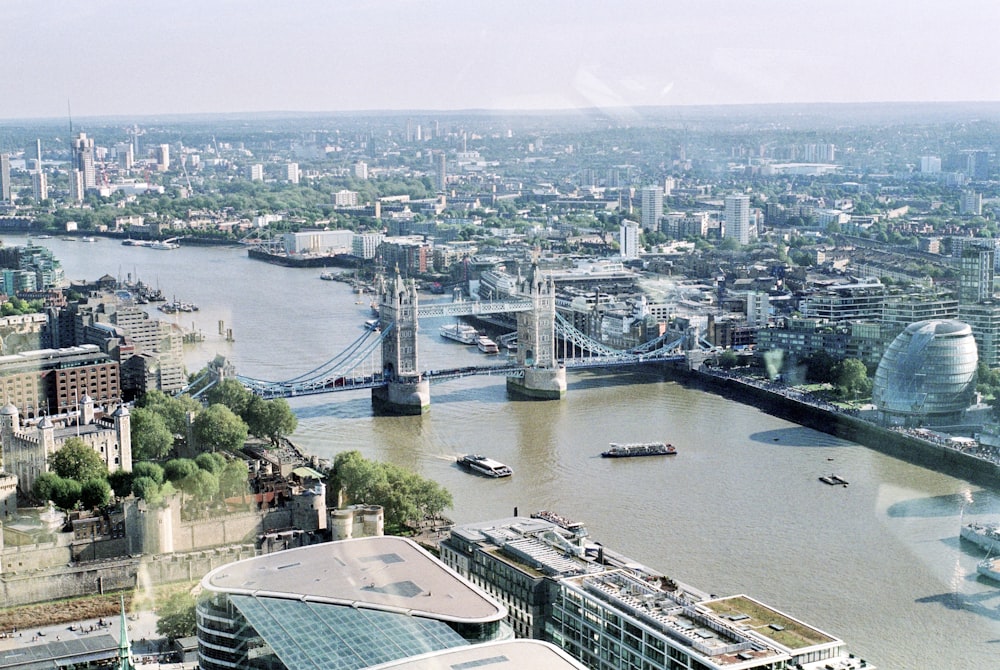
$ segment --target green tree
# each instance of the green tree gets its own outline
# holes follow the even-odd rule
[[[205,397],[209,405],[220,404],[227,407],[239,416],[244,416],[248,405],[255,396],[236,379],[228,378],[216,384],[206,393]]]
[[[165,477],[164,468],[158,464],[149,462],[140,462],[134,464],[132,472],[133,478],[142,477],[150,477],[159,485],[163,484]]]
[[[840,396],[844,398],[855,398],[861,395],[867,395],[871,389],[871,385],[865,365],[859,359],[848,358],[837,364],[834,369],[835,377],[835,385]]]
[[[292,433],[297,426],[297,419],[286,400],[282,399],[265,400],[253,395],[245,409],[243,416],[247,424],[249,432],[257,437],[269,439],[271,443],[276,445],[284,437]]]
[[[219,475],[219,486],[222,497],[226,498],[245,495],[248,491],[248,481],[249,469],[247,463],[240,459],[235,459],[228,462],[223,470]]]
[[[86,509],[91,509],[106,506],[110,500],[111,496],[111,487],[106,479],[95,478],[84,481],[81,487],[80,498],[81,505]]]
[[[64,510],[70,510],[76,507],[81,497],[82,487],[80,482],[73,479],[60,478],[55,481],[55,485],[51,492],[51,499],[56,506]]]
[[[182,458],[178,459],[173,459],[167,462],[163,467],[165,480],[175,483],[179,482],[199,469],[197,464],[193,459]]]
[[[209,407],[198,414],[192,425],[192,433],[199,446],[204,449],[236,451],[242,447],[246,441],[248,434],[247,424],[226,406],[217,404]]]
[[[161,487],[155,480],[147,476],[141,476],[135,478],[132,483],[132,493],[135,497],[146,501],[150,503],[158,503],[161,498]]]
[[[194,636],[197,632],[196,619],[196,600],[190,592],[179,592],[171,595],[158,608],[158,618],[156,626],[157,633],[171,639],[175,639]]]
[[[222,454],[215,452],[207,452],[198,455],[194,460],[200,469],[205,470],[215,475],[219,475],[225,467],[227,463],[226,459]]]
[[[173,436],[163,416],[148,408],[136,407],[131,411],[131,433],[133,453],[133,458],[140,461],[161,459],[168,455],[173,445]]]
[[[59,484],[60,477],[52,472],[42,472],[35,479],[32,486],[32,492],[35,498],[40,501],[46,501],[53,500],[53,492]]]
[[[214,474],[206,470],[198,469],[177,483],[181,491],[199,501],[208,501],[217,495],[219,491],[219,478]]]
[[[122,470],[118,470],[108,474],[107,481],[114,495],[119,498],[123,498],[129,495],[132,490],[133,480],[136,478],[134,472],[129,472]]]
[[[108,473],[106,465],[98,453],[81,439],[76,437],[70,437],[61,448],[50,455],[48,460],[51,470],[64,479],[70,479],[81,482],[97,478],[105,479]]]
[[[198,413],[202,408],[201,404],[195,399],[188,395],[173,397],[157,390],[152,390],[143,395],[137,402],[137,406],[151,410],[163,417],[170,432],[175,435],[187,435],[188,413]]]

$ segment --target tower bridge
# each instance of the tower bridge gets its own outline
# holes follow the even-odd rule
[[[517,296],[500,301],[461,301],[420,304],[415,282],[402,279],[397,272],[391,279],[380,278],[376,287],[379,297],[379,328],[366,332],[344,350],[322,365],[288,380],[278,382],[235,376],[252,392],[264,398],[290,397],[365,388],[371,388],[373,405],[382,412],[398,414],[421,414],[430,408],[430,383],[474,375],[505,376],[508,393],[519,397],[550,400],[563,398],[566,391],[566,370],[663,362],[684,359],[684,349],[698,348],[697,338],[691,335],[668,333],[628,350],[615,349],[584,334],[555,312],[555,283],[537,273],[519,283]],[[424,371],[420,365],[417,339],[419,318],[493,315],[513,312],[517,321],[516,338],[518,344],[516,356],[506,363]]]

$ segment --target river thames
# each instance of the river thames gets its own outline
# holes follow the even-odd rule
[[[979,551],[958,541],[962,521],[1000,519],[1000,495],[992,491],[784,421],[748,406],[685,387],[663,377],[655,368],[640,372],[571,372],[566,398],[558,402],[517,402],[507,399],[503,378],[478,377],[431,385],[431,412],[421,417],[373,417],[369,391],[342,392],[290,400],[300,425],[291,439],[305,451],[328,459],[347,449],[412,468],[450,489],[456,505],[447,514],[461,523],[547,509],[586,524],[593,539],[705,591],[720,595],[745,593],[847,641],[849,650],[884,669],[994,668],[1000,647],[1000,588],[975,576]],[[199,312],[156,316],[205,333],[205,342],[186,348],[186,364],[193,373],[218,353],[230,359],[242,375],[276,381],[288,379],[317,367],[358,337],[369,314],[368,298],[354,294],[348,284],[319,280],[319,270],[284,268],[250,260],[242,248],[183,248],[169,252],[123,245],[107,238],[95,243],[46,239],[70,279],[95,279],[104,274],[142,279],[171,298],[200,305]],[[420,367],[424,370],[482,363],[484,354],[438,336],[441,319],[421,322]],[[599,453],[612,441],[664,440],[675,444],[680,454],[668,459],[601,460]],[[511,465],[514,477],[489,481],[458,469],[454,457],[474,450]],[[848,488],[826,486],[816,478],[833,472],[851,482]],[[233,343],[219,335],[219,321],[233,330]],[[26,237],[5,235],[4,245],[25,244]]]

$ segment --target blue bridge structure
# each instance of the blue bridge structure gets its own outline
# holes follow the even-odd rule
[[[517,294],[502,301],[460,301],[419,304],[415,282],[402,279],[397,272],[395,278],[378,280],[379,316],[377,326],[367,330],[346,348],[319,366],[285,381],[271,381],[236,375],[237,379],[252,392],[266,400],[370,388],[375,407],[393,414],[420,414],[430,407],[430,383],[477,375],[505,376],[508,391],[517,396],[538,399],[559,399],[566,394],[566,370],[682,361],[691,345],[689,335],[671,332],[627,350],[615,349],[586,335],[555,311],[555,284],[536,273],[519,284]],[[420,370],[417,340],[420,318],[473,316],[483,317],[513,313],[517,320],[515,356],[503,363],[476,365],[448,369]]]

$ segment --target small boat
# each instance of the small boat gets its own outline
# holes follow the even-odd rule
[[[512,470],[506,465],[488,457],[476,454],[469,454],[460,457],[457,462],[460,465],[485,476],[495,478],[507,477],[512,475]]]
[[[328,271],[323,271],[319,276],[320,280],[330,281],[334,281],[336,278],[336,274]]]
[[[988,552],[991,552],[995,550],[1000,551],[1000,526],[996,523],[971,523],[963,525],[960,532],[961,538],[971,542]]]
[[[977,570],[978,574],[995,582],[1000,582],[1000,557],[988,557],[977,564]]]
[[[490,355],[499,353],[499,347],[493,340],[486,336],[479,336],[477,340],[477,346],[481,352]]]
[[[179,244],[170,240],[165,240],[161,241],[156,241],[150,242],[147,246],[152,249],[161,250],[172,250],[180,248]]]
[[[85,236],[80,239],[81,242],[90,243],[96,243],[98,240],[98,238],[90,236]]]
[[[442,325],[439,331],[442,337],[465,344],[477,344],[479,333],[474,327],[463,323],[456,323]]]
[[[370,319],[365,321],[365,329],[376,332],[380,332],[381,328],[379,319]]]
[[[838,486],[848,487],[849,482],[838,476],[834,474],[826,475],[818,477],[819,481],[829,485],[833,486],[840,485]]]
[[[609,449],[601,453],[601,457],[606,458],[619,458],[649,456],[659,456],[676,455],[677,451],[675,447],[671,444],[662,442],[646,442],[644,443],[630,443],[624,444],[614,443],[610,443]]]

